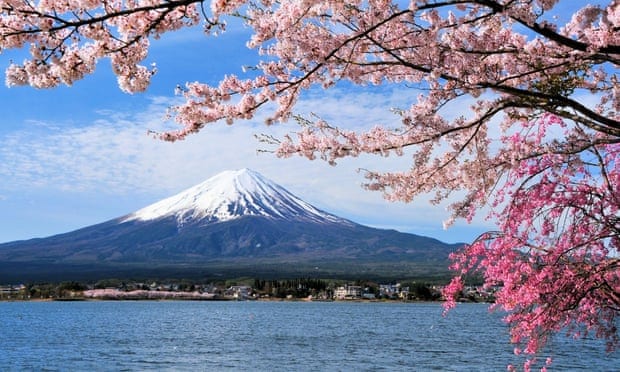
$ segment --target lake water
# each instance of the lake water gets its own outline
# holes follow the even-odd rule
[[[497,314],[488,312],[488,306],[479,304],[461,304],[444,319],[440,303],[403,303],[209,302],[156,301],[124,302],[0,302],[0,371],[6,371],[132,371],[136,370],[205,371],[235,370],[258,371],[505,371],[508,363],[521,364],[523,360],[513,355],[506,328]],[[603,345],[595,340],[577,341],[559,338],[550,346],[548,352],[554,359],[551,371],[616,371],[620,368],[619,353],[605,354]]]

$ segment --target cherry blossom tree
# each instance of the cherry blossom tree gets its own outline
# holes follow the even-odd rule
[[[567,23],[559,24],[553,16],[554,10],[572,1],[546,0],[421,0],[401,1],[367,0],[278,1],[124,0],[1,0],[0,49],[29,49],[29,59],[11,65],[6,72],[6,84],[48,88],[72,83],[93,72],[99,59],[109,58],[121,89],[130,93],[145,91],[156,68],[142,65],[150,45],[166,32],[202,25],[207,36],[225,31],[228,17],[241,18],[252,34],[246,45],[257,52],[262,60],[243,77],[226,75],[216,87],[196,81],[178,89],[186,103],[170,108],[168,115],[181,125],[179,130],[158,134],[164,140],[180,140],[209,124],[253,118],[260,108],[270,108],[267,124],[296,119],[301,127],[283,138],[262,137],[275,146],[278,157],[298,155],[334,163],[341,158],[365,154],[410,156],[411,168],[396,172],[366,171],[366,188],[383,192],[387,199],[408,202],[422,194],[433,193],[435,204],[449,199],[452,218],[470,220],[483,209],[498,226],[498,232],[489,232],[453,255],[453,268],[458,274],[445,291],[449,308],[457,298],[467,275],[480,274],[486,287],[498,288],[496,306],[506,310],[517,352],[537,354],[552,333],[568,330],[573,335],[593,334],[607,340],[610,350],[618,345],[617,317],[620,309],[620,86],[617,79],[620,56],[620,0],[611,0],[599,5],[581,5]],[[409,105],[393,112],[401,119],[396,129],[378,124],[368,131],[352,131],[321,119],[320,111],[309,117],[295,116],[295,107],[303,92],[315,87],[326,89],[341,85],[392,85],[418,92]],[[446,113],[445,107],[456,102],[472,102],[456,119]]]

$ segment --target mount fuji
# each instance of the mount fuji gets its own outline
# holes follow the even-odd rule
[[[74,231],[49,237],[0,244],[0,282],[36,280],[81,280],[116,277],[123,278],[270,276],[348,276],[433,275],[446,273],[447,257],[459,245],[449,245],[434,239],[395,231],[371,228],[331,214],[314,207],[258,173],[248,169],[223,172],[189,189],[122,217]]]

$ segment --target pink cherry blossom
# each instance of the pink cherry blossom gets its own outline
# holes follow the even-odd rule
[[[216,86],[194,81],[177,90],[186,100],[167,112],[181,127],[158,136],[168,141],[180,140],[210,124],[250,119],[263,107],[275,107],[266,120],[269,125],[295,118],[302,128],[281,138],[263,137],[280,158],[298,155],[335,164],[341,158],[365,154],[411,156],[411,168],[398,171],[367,170],[367,189],[382,192],[388,200],[408,201],[431,192],[434,204],[449,199],[451,215],[445,225],[459,218],[469,221],[484,208],[498,227],[452,255],[456,278],[446,287],[447,307],[451,307],[468,275],[480,272],[487,287],[498,287],[496,307],[506,310],[516,351],[535,356],[552,333],[568,331],[575,335],[591,334],[606,339],[611,350],[618,344],[617,317],[620,306],[620,131],[618,67],[620,56],[620,0],[611,0],[601,5],[582,4],[566,24],[560,24],[551,15],[570,0],[461,0],[400,2],[381,0],[211,1],[208,5],[199,0],[40,0],[2,0],[0,23],[0,49],[28,49],[30,58],[11,64],[6,71],[6,84],[47,88],[71,84],[93,72],[98,60],[109,57],[120,88],[129,93],[145,91],[156,68],[143,65],[151,43],[167,32],[203,23],[206,36],[225,32],[227,17],[240,17],[252,34],[246,44],[263,58],[247,76],[226,75]],[[352,131],[321,119],[321,113],[305,118],[294,114],[301,93],[311,88],[328,89],[343,83],[369,86],[390,84],[418,89],[407,106],[395,111],[402,123],[397,129],[378,124],[368,131]],[[446,116],[443,108],[463,96],[473,102],[456,118]],[[523,367],[529,369],[536,363],[533,357]]]

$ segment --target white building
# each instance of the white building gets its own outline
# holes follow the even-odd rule
[[[226,294],[232,296],[237,299],[245,299],[251,296],[252,288],[248,286],[231,286],[230,288],[226,290]]]
[[[362,286],[346,285],[336,288],[334,292],[334,298],[342,300],[343,299],[357,299],[362,297]]]
[[[400,283],[394,284],[380,284],[379,291],[379,295],[382,297],[407,299],[409,294],[409,287],[402,287]]]

